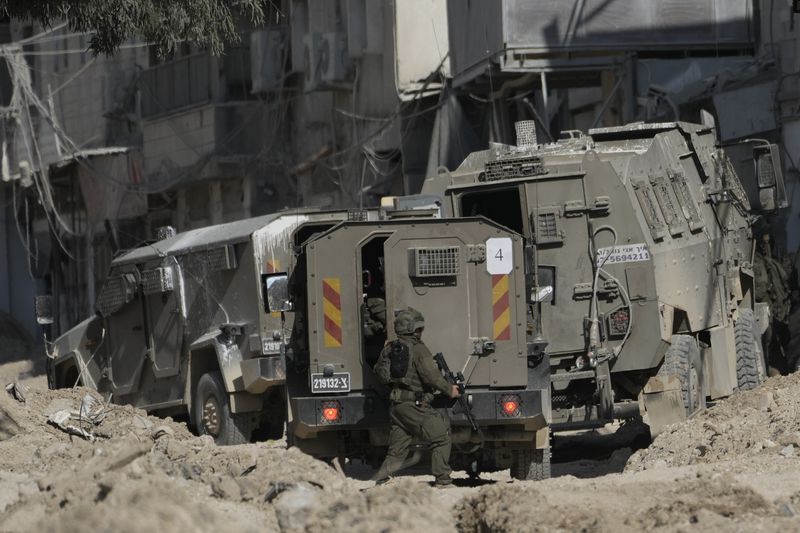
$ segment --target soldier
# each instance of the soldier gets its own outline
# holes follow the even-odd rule
[[[421,313],[410,307],[396,314],[394,328],[398,338],[382,350],[374,369],[380,381],[392,388],[390,395],[391,407],[390,415],[391,425],[387,456],[373,479],[379,483],[387,481],[390,475],[402,468],[413,437],[429,442],[432,448],[431,459],[432,472],[436,479],[434,486],[446,488],[452,486],[450,475],[449,459],[451,444],[449,420],[430,406],[435,390],[452,398],[459,397],[458,387],[448,383],[437,369],[430,351],[420,339],[424,326],[424,319]]]
[[[755,301],[769,303],[771,320],[763,340],[769,375],[793,372],[796,364],[793,357],[786,357],[785,351],[789,341],[788,319],[791,306],[789,282],[789,276],[781,263],[769,256],[768,239],[764,239],[762,248],[765,253],[757,251],[754,257],[753,269],[755,280]]]
[[[386,337],[386,318],[385,299],[378,297],[368,297],[362,307],[362,325],[364,333],[366,337]]]

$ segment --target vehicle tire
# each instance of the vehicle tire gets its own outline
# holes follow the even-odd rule
[[[759,341],[755,333],[755,317],[752,309],[740,309],[738,319],[734,322],[737,380],[737,388],[741,391],[753,389],[763,381],[764,371],[764,366],[762,352]]]
[[[542,449],[526,449],[514,450],[512,454],[512,463],[510,473],[512,478],[518,480],[523,480],[538,481],[551,478],[551,467],[550,463],[551,453],[550,447]]]
[[[198,382],[194,399],[194,422],[199,435],[211,435],[217,445],[231,445],[248,443],[256,424],[256,418],[253,413],[231,413],[228,396],[220,373],[215,371],[204,374]]]
[[[681,391],[684,409],[687,417],[695,412],[706,408],[706,398],[702,363],[699,349],[696,339],[690,335],[672,335],[671,344],[665,354],[664,361],[658,373],[659,377],[672,374],[676,375],[681,385]]]

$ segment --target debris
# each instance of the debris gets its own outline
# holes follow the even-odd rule
[[[300,530],[306,525],[312,513],[311,512],[318,504],[319,490],[307,483],[300,483],[278,495],[274,502],[275,511],[280,529],[284,531]]]
[[[95,397],[90,394],[85,394],[77,411],[64,409],[55,412],[48,417],[48,423],[62,430],[69,434],[79,436],[92,442],[98,437],[108,437],[105,435],[95,431],[91,431],[83,427],[85,421],[95,426],[99,425],[106,416],[106,411],[103,405]],[[69,422],[76,421],[77,425]]]
[[[88,431],[69,423],[73,416],[71,412],[66,410],[61,410],[51,415],[48,419],[48,423],[56,427],[69,434],[79,436],[90,441],[94,441],[95,437],[92,433]]]
[[[346,478],[345,474],[342,467],[341,463],[338,457],[335,457],[332,461],[332,463],[335,469],[343,479]]]
[[[779,454],[785,457],[792,457],[794,454],[794,448],[791,444],[786,446],[780,450]]]
[[[26,397],[29,391],[28,387],[19,383],[20,382],[15,381],[6,385],[5,389],[13,398],[22,403],[27,402]]]
[[[167,436],[174,436],[174,431],[167,426],[160,425],[154,428],[151,433],[152,440],[157,440],[162,437]]]

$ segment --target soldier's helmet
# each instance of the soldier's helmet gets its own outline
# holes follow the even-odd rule
[[[419,329],[424,329],[425,325],[424,317],[421,312],[409,306],[408,309],[411,312],[413,320],[413,330],[415,331]]]
[[[424,316],[414,308],[408,307],[400,311],[395,315],[394,324],[394,330],[397,335],[409,335],[413,334],[415,330],[424,328]]]

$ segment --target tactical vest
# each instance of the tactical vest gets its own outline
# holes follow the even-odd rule
[[[395,387],[399,387],[414,392],[422,392],[424,388],[413,363],[413,346],[411,342],[401,337],[385,346],[381,352],[374,368],[375,373],[382,384]]]

